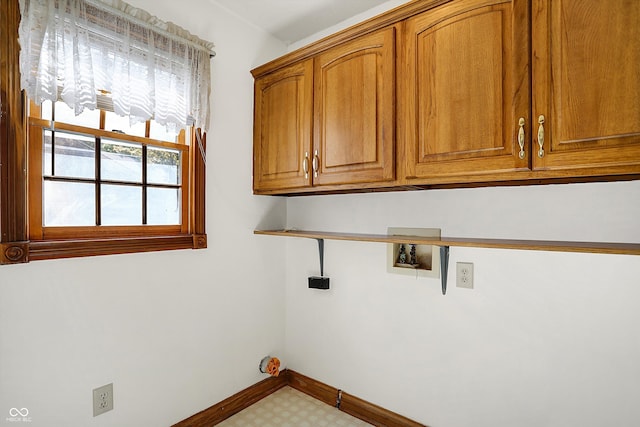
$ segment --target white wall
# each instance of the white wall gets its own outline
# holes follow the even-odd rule
[[[287,239],[286,349],[290,368],[434,427],[558,426],[636,426],[640,417],[640,363],[640,256],[451,248],[448,295],[442,297],[439,280],[387,274],[385,244],[335,241],[325,241],[325,274],[331,278],[331,291],[307,290],[306,277],[319,273],[316,241],[305,239]],[[287,200],[287,227],[316,230],[386,234],[387,227],[439,227],[446,236],[640,242],[640,181],[628,182],[425,191],[398,193],[295,197]],[[475,290],[455,288],[455,265],[457,261],[474,262]],[[289,46],[289,51],[403,2],[391,1],[384,6]]]
[[[388,1],[347,19],[342,22],[330,27],[315,34],[289,44],[288,50],[291,51],[330,35],[349,26],[363,21],[370,18],[378,15],[384,12],[408,2],[407,0],[390,0]]]
[[[331,278],[331,291],[307,290],[306,277],[318,274],[317,248],[314,240],[287,238],[287,357],[291,368],[431,426],[632,426],[640,419],[638,380],[640,376],[640,256],[451,248],[448,295],[441,296],[440,280],[387,274],[385,244],[373,243],[325,241],[325,274]],[[441,227],[446,236],[621,241],[640,242],[640,181],[619,183],[429,191],[400,193],[301,197],[288,199],[288,228],[385,234],[387,226]],[[455,265],[457,261],[474,262],[475,290],[455,288]]]
[[[216,42],[217,57],[212,60],[212,124],[208,135],[207,224],[209,249],[33,262],[26,265],[0,266],[0,425],[17,425],[6,420],[12,407],[29,409],[33,427],[142,426],[168,426],[207,407],[264,378],[257,368],[260,359],[268,353],[281,354],[284,349],[284,240],[253,237],[252,231],[259,226],[284,226],[285,202],[278,198],[251,196],[252,118],[252,83],[250,69],[284,52],[285,46],[215,5],[203,0],[184,2],[157,2],[153,0],[128,0],[132,4],[178,24],[202,38]],[[92,388],[114,382],[115,410],[92,418]]]

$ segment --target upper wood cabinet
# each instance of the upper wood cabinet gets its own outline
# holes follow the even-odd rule
[[[415,0],[255,69],[254,192],[266,194],[284,194],[465,185],[487,185],[627,179],[640,179],[640,0]]]
[[[594,169],[603,173],[637,173],[640,162],[640,0],[612,0],[608,1],[586,0],[534,0],[532,14],[533,79],[533,166],[535,170],[572,170],[579,175],[581,169]],[[543,124],[537,123],[542,115]],[[537,138],[540,129],[540,146]]]
[[[452,2],[408,19],[404,41],[404,86],[400,95],[399,114],[406,147],[405,176],[408,182],[452,183],[479,180],[508,180],[636,174],[640,172],[640,8],[640,2],[619,0],[605,2],[590,0],[533,0],[530,10],[528,1],[461,0]]]
[[[527,1],[519,0],[460,0],[428,11],[406,20],[403,55],[403,74],[399,108],[399,121],[406,145],[406,164],[405,175],[408,179],[448,177],[475,174],[489,174],[528,169],[530,150],[520,148],[518,141],[520,116],[526,122],[529,118],[528,34]]]
[[[314,72],[314,151],[313,155],[314,185],[357,183],[368,183],[395,179],[395,71],[396,27],[394,26],[327,50],[316,57]]]
[[[254,89],[254,139],[253,154],[254,192],[284,189],[299,188],[310,184],[310,177],[312,137],[313,85],[313,60],[307,60],[283,68],[256,79]]]
[[[395,25],[385,29],[336,46],[323,52],[314,58],[289,65],[257,78],[255,82],[254,117],[254,193],[289,193],[324,185],[361,184],[393,180],[395,176],[395,59],[397,30]]]

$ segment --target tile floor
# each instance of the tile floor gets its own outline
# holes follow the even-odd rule
[[[246,409],[218,424],[217,427],[325,427],[359,427],[371,425],[290,387],[286,386],[263,399]]]

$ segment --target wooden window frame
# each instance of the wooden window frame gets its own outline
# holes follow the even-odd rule
[[[65,234],[48,236],[43,235],[41,239],[31,239],[29,225],[29,170],[37,165],[29,164],[28,123],[26,113],[26,102],[20,87],[18,28],[20,20],[20,14],[18,0],[11,0],[0,3],[0,97],[0,264],[24,263],[37,260],[182,249],[199,249],[208,247],[205,226],[205,183],[206,179],[205,162],[194,142],[189,150],[188,188],[182,187],[189,192],[188,212],[182,219],[183,227],[127,227],[113,228],[107,233],[95,229],[75,237]],[[206,135],[202,134],[202,148],[206,151]]]

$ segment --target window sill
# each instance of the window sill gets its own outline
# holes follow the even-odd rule
[[[91,239],[57,240],[14,242],[0,244],[0,264],[7,264],[26,263],[32,261],[52,259],[133,253],[186,249],[202,249],[207,247],[207,235],[185,234],[181,235],[142,237],[135,237]]]

